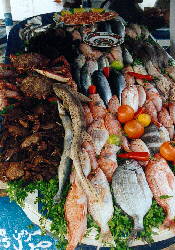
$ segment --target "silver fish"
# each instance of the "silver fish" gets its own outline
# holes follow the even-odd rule
[[[151,125],[145,128],[145,132],[143,136],[141,138],[145,143],[149,149],[152,156],[153,155],[159,152],[159,149],[162,143],[166,141],[170,141],[169,133],[168,132],[166,128],[162,126],[160,128],[153,124],[151,124]]]
[[[64,185],[70,173],[71,169],[71,164],[72,162],[70,157],[71,147],[73,136],[72,125],[70,117],[67,114],[63,106],[59,101],[58,103],[58,109],[60,118],[61,118],[65,133],[64,140],[64,149],[62,154],[60,163],[58,169],[59,188],[59,189],[57,193],[54,198],[55,201],[57,201],[60,199],[62,191],[63,191]]]
[[[108,57],[105,57],[104,55],[100,57],[99,58],[97,62],[98,64],[98,69],[101,70],[103,70],[104,67],[109,67],[109,62],[107,58]]]
[[[129,51],[125,48],[122,50],[123,61],[125,65],[132,64],[133,63],[133,59],[132,56]]]
[[[123,211],[133,218],[134,222],[134,227],[133,231],[135,232],[140,231],[144,229],[143,222],[143,218],[150,208],[152,203],[152,199],[153,195],[148,185],[144,172],[142,168],[137,161],[133,160],[127,160],[117,168],[113,176],[112,187],[114,195],[114,199],[117,205],[119,205]]]
[[[91,77],[91,76],[89,72],[89,68],[86,62],[85,65],[81,68],[80,73],[80,78],[81,88],[81,92],[85,95],[89,94],[88,93],[88,89],[91,84],[92,84]]]

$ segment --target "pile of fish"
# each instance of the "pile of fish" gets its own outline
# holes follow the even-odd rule
[[[151,206],[153,197],[165,211],[167,215],[163,226],[175,230],[174,216],[175,212],[175,177],[168,164],[158,153],[161,143],[175,139],[174,127],[175,123],[175,66],[169,66],[167,56],[158,45],[150,44],[147,39],[149,35],[145,28],[137,25],[132,25],[125,30],[129,37],[123,45],[104,50],[95,49],[83,42],[83,35],[85,31],[75,26],[66,28],[75,42],[73,46],[76,51],[74,63],[69,63],[63,56],[52,61],[38,54],[25,54],[26,62],[23,61],[24,55],[16,57],[11,57],[13,68],[2,71],[1,78],[7,79],[0,82],[4,93],[8,93],[8,97],[12,97],[12,90],[19,102],[23,95],[38,99],[46,98],[50,95],[57,98],[58,110],[65,132],[63,153],[58,168],[58,175],[59,183],[58,192],[54,198],[57,203],[61,200],[62,192],[69,178],[71,185],[65,204],[65,216],[67,223],[68,243],[67,250],[74,249],[81,241],[87,229],[87,214],[89,213],[100,228],[100,244],[111,244],[113,238],[108,225],[109,220],[113,217],[114,207],[112,196],[114,197],[114,202],[127,214],[133,218],[134,222],[133,233],[143,230],[143,219]],[[141,138],[129,140],[124,134],[122,126],[117,118],[117,110],[123,103],[131,106],[136,113],[140,107],[144,107],[146,111],[151,116],[152,121]],[[128,160],[118,163],[117,154],[120,150],[138,152],[148,152],[153,158],[147,162]],[[113,135],[119,136],[120,145],[110,144],[108,138]],[[7,95],[2,94],[0,107],[6,107],[8,102]],[[121,23],[116,28],[116,33],[125,32]],[[92,84],[96,86],[96,93],[89,93],[89,88]],[[113,26],[111,21],[104,24],[107,30]],[[142,38],[144,33],[144,39],[133,41],[138,35]],[[120,68],[113,67],[114,63],[119,63]],[[44,88],[38,92],[43,82]],[[142,77],[147,75],[147,81]],[[164,196],[169,196],[165,199],[160,198]],[[38,88],[34,88],[35,82]],[[104,70],[109,68],[108,73]],[[112,185],[112,193],[110,189]]]

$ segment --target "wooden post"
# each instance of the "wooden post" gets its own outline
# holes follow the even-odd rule
[[[1,0],[1,4],[3,11],[4,15],[4,19],[6,27],[6,32],[8,38],[8,35],[13,25],[11,10],[11,7],[10,0]]]
[[[174,59],[175,57],[175,0],[170,0],[170,54]]]

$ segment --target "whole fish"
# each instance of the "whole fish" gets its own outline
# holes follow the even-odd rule
[[[132,66],[130,65],[126,66],[123,70],[124,80],[125,78],[126,84],[130,86],[130,85],[134,85],[135,83],[135,78],[127,73],[128,72],[133,72],[134,71]]]
[[[91,202],[91,206],[88,206],[88,210],[97,224],[98,224],[101,230],[100,240],[104,243],[109,243],[110,245],[113,241],[113,238],[110,231],[108,224],[109,220],[112,218],[114,210],[113,205],[112,196],[110,191],[110,187],[106,177],[102,170],[99,167],[95,172],[95,173],[90,180],[93,186],[96,188],[100,195],[101,199],[101,201],[97,203],[96,201]]]
[[[74,182],[71,187],[68,193],[65,204],[64,208],[65,212],[65,217],[67,224],[68,240],[68,244],[66,250],[71,250],[75,249],[78,244],[79,243],[80,243],[86,231],[87,227],[87,198],[83,190],[80,185],[77,184],[79,183]]]
[[[146,101],[146,93],[143,87],[143,86],[138,85],[136,86],[138,91],[139,101],[138,106],[141,107],[143,106]]]
[[[89,104],[90,111],[95,121],[96,120],[99,118],[104,118],[105,114],[106,116],[107,110],[105,106],[103,101],[99,95],[100,94],[92,94],[88,97],[92,100]]]
[[[134,64],[133,67],[134,72],[140,74],[147,75],[147,73],[145,67],[141,64]],[[140,85],[144,86],[144,80],[136,78],[136,82]]]
[[[145,89],[148,101],[149,100],[151,100],[156,108],[157,112],[161,111],[162,107],[162,99],[158,91],[153,85],[149,83],[145,83]]]
[[[175,103],[169,103],[168,107],[169,105],[169,111],[171,119],[173,122],[175,126]]]
[[[90,74],[89,73],[89,68],[86,62],[85,65],[81,68],[80,72],[80,76],[81,92],[85,95],[89,94],[88,93],[88,89],[90,85],[91,86],[92,83]]]
[[[98,70],[98,64],[96,60],[94,60],[90,59],[92,60],[87,60],[86,62],[88,70],[89,75],[91,76],[92,75],[94,71]]]
[[[162,126],[160,127],[155,126],[157,125],[152,124],[151,125],[145,128],[145,132],[143,136],[141,138],[147,146],[150,151],[151,155],[155,155],[154,154],[159,152],[160,147],[162,143],[166,141],[170,141],[169,133],[168,132],[166,128]]]
[[[170,139],[173,139],[174,135],[174,129],[173,120],[172,120],[168,111],[165,107],[162,107],[162,108],[158,115],[158,121],[166,128],[167,128],[168,131],[170,136]]]
[[[70,117],[68,115],[65,110],[63,106],[60,102],[56,102],[58,103],[58,107],[59,115],[61,119],[64,129],[65,133],[64,140],[64,149],[62,154],[60,163],[58,167],[58,173],[59,185],[59,189],[57,193],[54,197],[55,202],[56,201],[59,201],[62,192],[66,181],[71,171],[71,164],[72,162],[70,156],[71,151],[71,147],[73,136],[72,125]]]
[[[128,160],[123,163],[119,165],[114,174],[112,182],[112,187],[114,195],[114,199],[117,205],[119,205],[123,211],[133,218],[134,222],[134,232],[140,231],[144,229],[143,222],[143,218],[150,208],[152,203],[152,194],[147,182],[145,176],[144,172],[141,166],[136,161],[132,160]]]
[[[118,97],[115,95],[113,95],[108,104],[108,111],[112,114],[116,114],[120,105],[119,102]]]
[[[146,178],[153,194],[155,199],[158,203],[165,211],[167,215],[164,221],[163,226],[171,229],[175,232],[175,220],[174,222],[175,214],[175,177],[172,171],[164,158],[162,158],[158,153],[156,156],[155,154],[155,159],[151,160],[147,166],[146,165],[145,172]]]
[[[108,80],[111,88],[111,91],[113,95],[117,95],[118,99],[119,99],[119,103],[121,104],[122,98],[121,99],[122,92],[126,86],[125,78],[124,78],[123,74],[120,74],[122,73],[116,71],[115,69],[111,69],[110,72]]]
[[[98,70],[96,71],[92,74],[92,81],[95,86],[96,84],[97,90],[97,91],[102,99],[106,105],[107,105],[112,96],[111,90],[109,84],[109,83],[107,79],[104,75],[102,71]]]
[[[126,48],[123,48],[122,53],[123,58],[123,62],[125,65],[132,64],[133,63],[133,59],[132,56]]]
[[[150,155],[150,152],[148,148],[144,142],[140,139],[134,139],[136,140],[132,140],[130,143],[130,149],[134,152],[148,152]],[[148,161],[138,161],[140,165],[146,166],[148,163]]]

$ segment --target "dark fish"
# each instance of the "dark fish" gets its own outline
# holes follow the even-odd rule
[[[104,21],[106,22],[99,22],[97,26],[98,32],[105,32],[112,33],[111,25],[110,25],[109,21]]]
[[[88,89],[91,84],[92,84],[91,77],[89,73],[89,69],[87,63],[85,63],[85,65],[81,68],[80,73],[80,78],[81,88],[81,92],[85,95],[89,94],[88,93]]]
[[[160,128],[153,124],[151,124],[151,125],[145,128],[145,130],[144,134],[141,138],[147,146],[150,151],[151,155],[154,155],[155,153],[159,153],[159,150],[162,143],[166,141],[170,141],[169,134],[166,128],[162,126]]]
[[[132,64],[133,63],[133,59],[132,56],[129,51],[125,48],[122,50],[123,62],[125,65]]]
[[[115,19],[111,19],[113,20],[107,21],[110,23],[112,32],[113,33],[117,34],[123,38],[124,38],[125,34],[125,27],[123,23],[119,20]]]
[[[169,57],[168,56],[166,52],[160,45],[156,44],[155,43],[154,48],[155,52],[157,56],[157,60],[158,62],[159,68],[164,68],[168,66]]]
[[[81,93],[81,86],[80,73],[81,69],[84,65],[86,61],[86,59],[84,55],[80,54],[79,54],[77,58],[75,59],[73,64],[72,65],[72,72],[73,78],[75,81],[78,87],[78,89]]]
[[[98,70],[94,72],[92,76],[92,81],[95,86],[96,84],[97,90],[97,91],[102,99],[106,105],[107,105],[112,96],[112,95],[109,83],[107,79],[104,75],[102,71]]]
[[[110,74],[108,79],[110,87],[111,87],[112,95],[117,95],[118,98],[121,105],[121,95],[123,90],[126,86],[126,84],[123,74],[122,74],[114,69],[111,68],[110,70]]]
[[[133,231],[135,232],[140,231],[144,229],[143,222],[143,218],[150,208],[152,203],[152,193],[148,185],[144,172],[142,168],[137,161],[132,160],[128,160],[123,163],[119,165],[114,174],[112,182],[112,187],[114,195],[114,199],[117,205],[119,205],[123,211],[133,218],[134,222],[134,227]]]
[[[106,56],[103,55],[100,57],[99,58],[97,61],[98,65],[98,69],[101,70],[103,70],[104,67],[109,67],[109,62]]]

